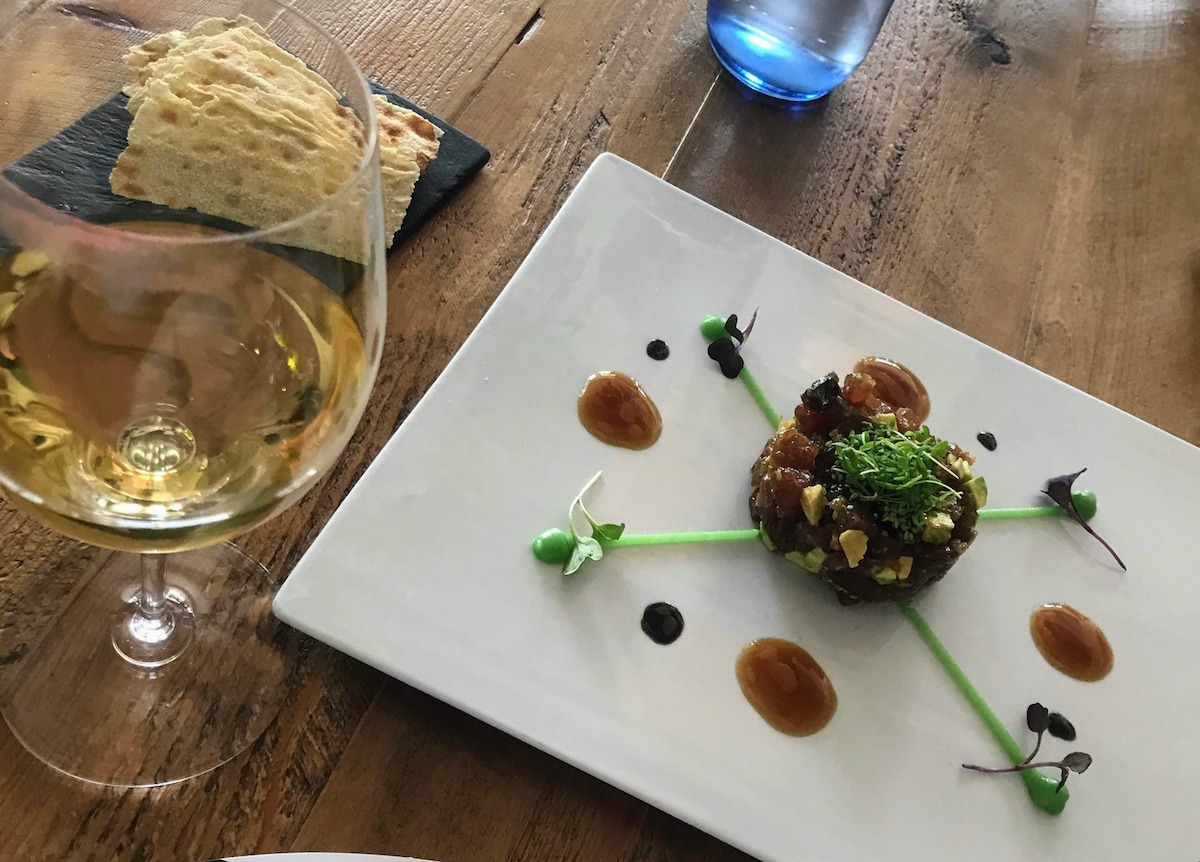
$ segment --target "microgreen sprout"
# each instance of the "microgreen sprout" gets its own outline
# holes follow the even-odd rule
[[[600,560],[604,552],[603,542],[614,542],[621,538],[626,526],[622,523],[600,523],[589,513],[583,503],[583,497],[602,475],[598,472],[583,488],[569,506],[567,517],[568,532],[557,528],[550,529],[535,537],[532,543],[533,554],[540,560],[549,563],[562,563],[564,575],[574,574],[587,560]],[[591,536],[582,536],[576,526],[575,516],[577,508],[591,529]]]
[[[978,772],[992,774],[1015,773],[1030,769],[1047,768],[1060,769],[1061,778],[1055,790],[1056,794],[1064,787],[1070,772],[1081,774],[1092,765],[1092,756],[1083,752],[1071,752],[1058,761],[1033,761],[1040,749],[1044,734],[1051,729],[1052,715],[1046,707],[1039,703],[1033,703],[1027,708],[1026,721],[1029,730],[1037,734],[1035,747],[1025,760],[1012,766],[995,768],[962,763],[963,768]],[[1065,721],[1058,713],[1052,714]],[[1072,726],[1072,739],[1074,730]]]
[[[736,379],[744,367],[744,360],[740,357],[740,352],[751,332],[757,319],[757,308],[744,331],[739,328],[737,314],[731,314],[722,322],[717,318],[713,318],[711,325],[707,319],[702,330],[708,337],[715,336],[707,349],[708,356],[718,363],[723,374],[730,379]]]
[[[1045,734],[1049,727],[1049,710],[1040,703],[1032,703],[1027,709],[1027,726],[1029,730],[1037,734],[1035,747],[1023,763],[1030,763],[1039,751]]]
[[[911,541],[921,533],[926,518],[955,500],[960,494],[937,477],[948,448],[948,442],[936,440],[926,426],[904,433],[890,425],[872,425],[831,444],[837,457],[833,472],[849,489],[855,499],[877,503],[882,519],[898,529],[906,541]]]
[[[1087,469],[1085,468],[1077,472],[1056,477],[1050,480],[1043,492],[1104,546],[1123,570],[1127,570],[1126,566],[1113,548],[1088,524],[1084,514],[1079,511],[1072,493],[1072,487],[1075,480]]]
[[[757,317],[757,313],[758,309],[755,309],[750,322],[744,330],[739,330],[737,326],[738,319],[736,314],[732,314],[726,319],[725,326],[726,331],[738,342],[737,352],[739,352],[753,330]]]

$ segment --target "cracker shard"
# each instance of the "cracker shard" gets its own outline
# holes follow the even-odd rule
[[[340,102],[336,88],[294,56],[276,45],[256,22],[242,15],[236,19],[207,19],[186,32],[167,32],[133,48],[125,58],[134,80],[126,89],[133,118],[126,147],[109,178],[114,193],[177,208],[190,208],[256,228],[274,227],[309,213],[326,203],[326,208],[285,229],[277,240],[364,263],[367,254],[362,187],[328,201],[353,178],[367,138],[356,114]],[[374,96],[378,119],[385,234],[390,237],[401,226],[420,172],[437,155],[441,130],[420,116]]]

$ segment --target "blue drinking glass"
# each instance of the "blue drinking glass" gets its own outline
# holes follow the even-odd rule
[[[707,23],[710,42],[717,57],[730,73],[756,91],[788,101],[802,102],[820,98],[844,81],[861,63],[877,36],[894,0],[707,0]]]

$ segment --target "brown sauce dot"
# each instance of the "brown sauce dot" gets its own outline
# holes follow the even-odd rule
[[[601,372],[589,378],[578,400],[578,413],[581,423],[591,434],[607,444],[635,450],[646,449],[658,440],[662,429],[662,421],[658,408],[635,380],[622,372]]]
[[[1114,658],[1112,649],[1104,633],[1094,621],[1067,605],[1047,604],[1035,611],[1031,616],[1030,629],[1036,647],[1049,664],[1061,672],[1077,680],[1091,682],[1103,679],[1112,670]]]
[[[776,638],[765,638],[754,641],[743,649],[736,662],[736,675],[744,696],[764,720],[776,730],[792,736],[807,736],[822,730],[831,719],[837,708],[837,697],[831,682],[821,667],[806,650],[791,642]]]

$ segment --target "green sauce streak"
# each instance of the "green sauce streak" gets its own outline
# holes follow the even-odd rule
[[[1014,765],[1024,762],[1026,755],[920,614],[907,601],[896,605],[916,630],[932,654],[939,662]],[[1035,805],[1052,816],[1063,812],[1069,798],[1069,790],[1065,787],[1056,791],[1057,779],[1035,770],[1026,770],[1017,773],[1024,781],[1028,794]]]
[[[747,366],[743,365],[739,377],[758,406],[773,428],[777,428],[782,420],[781,414],[774,408],[759,384]],[[710,342],[727,336],[729,332],[725,331],[725,318],[709,315],[704,318],[700,326],[700,333]]]
[[[775,409],[750,371],[748,367],[744,365],[739,374],[739,378],[744,384],[764,415],[776,429],[782,420],[781,416]]]
[[[1068,512],[1057,506],[1035,506],[1033,507],[998,509],[980,509],[979,514],[980,520],[1004,520],[1067,516]],[[1073,492],[1072,496],[1076,507],[1082,517],[1086,520],[1091,520],[1096,514],[1098,507],[1096,492],[1089,490]]]
[[[612,541],[600,540],[605,550],[644,546],[705,543],[756,541],[760,540],[760,531],[756,529],[705,531],[628,535]],[[560,564],[569,559],[574,547],[574,541],[569,534],[559,528],[551,528],[532,540],[532,551],[539,561],[551,564]]]
[[[613,541],[602,541],[602,545],[606,549],[657,545],[751,541],[758,541],[760,537],[759,529],[685,532],[634,535],[625,535]]]

